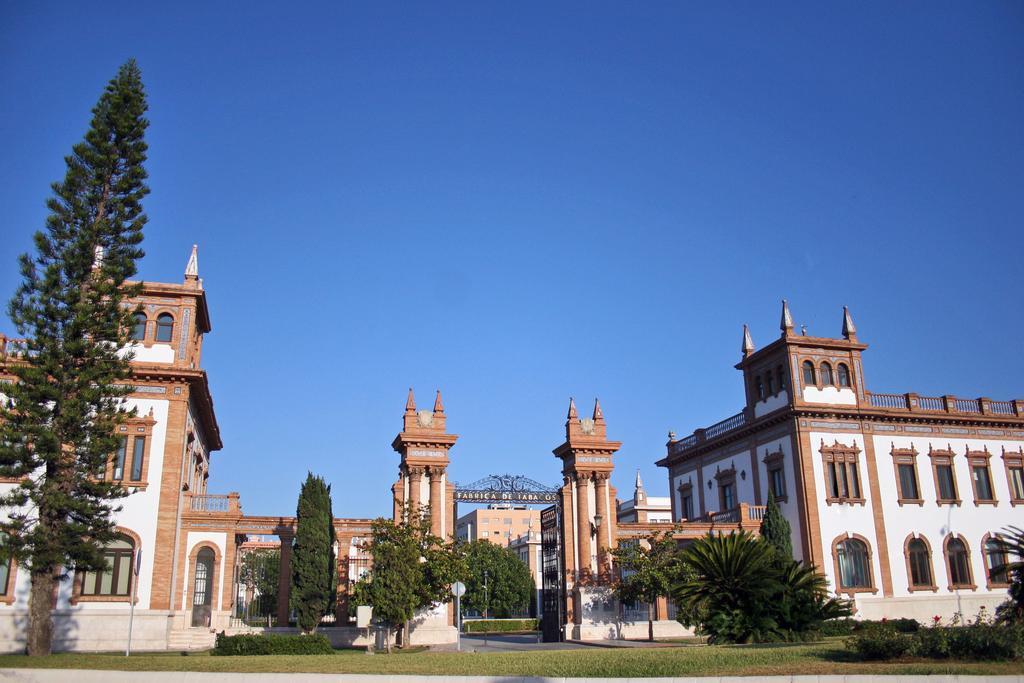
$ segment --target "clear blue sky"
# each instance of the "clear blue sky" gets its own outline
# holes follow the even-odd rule
[[[386,515],[398,457],[390,450],[410,384],[423,404],[443,389],[451,430],[462,435],[453,452],[453,478],[465,481],[506,470],[557,484],[560,468],[550,449],[560,444],[569,395],[584,407],[600,396],[612,438],[623,440],[614,481],[625,498],[639,466],[653,495],[668,490],[664,471],[654,467],[670,428],[682,434],[737,412],[743,399],[736,363],[745,321],[759,346],[775,339],[782,296],[811,334],[839,336],[842,304],[850,305],[866,351],[865,374],[871,390],[1024,398],[1021,301],[1024,192],[1024,5],[1019,2],[671,3],[461,3],[325,3],[300,9],[280,3],[124,3],[0,2],[0,232],[0,294],[5,301],[17,285],[15,258],[44,222],[49,183],[63,176],[63,157],[86,130],[90,107],[122,61],[138,58],[150,98],[150,186],[144,279],[180,281],[190,245],[197,241],[214,324],[204,352],[226,448],[215,456],[211,491],[240,490],[247,513],[289,514],[307,468],[333,482],[336,515]]]

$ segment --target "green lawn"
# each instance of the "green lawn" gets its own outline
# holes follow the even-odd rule
[[[490,654],[421,652],[369,656],[360,651],[340,651],[333,655],[301,656],[218,657],[204,653],[185,656],[178,654],[152,654],[134,655],[130,658],[111,654],[61,654],[32,659],[19,655],[0,655],[0,668],[15,667],[113,669],[152,671],[306,672],[402,674],[560,676],[579,677],[733,675],[832,674],[936,674],[940,673],[987,675],[1024,673],[1024,662],[1008,663],[911,661],[892,663],[857,662],[843,647],[841,642],[833,641],[809,645],[676,647],[651,649],[619,649],[589,648],[580,650]]]

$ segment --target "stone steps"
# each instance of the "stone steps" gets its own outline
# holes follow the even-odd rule
[[[215,642],[215,634],[204,628],[194,628],[185,630],[171,631],[168,637],[168,650],[181,651],[204,650],[212,648]]]

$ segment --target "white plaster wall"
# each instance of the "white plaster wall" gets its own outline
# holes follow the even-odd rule
[[[1024,508],[1009,505],[1010,490],[1001,456],[1003,447],[1016,452],[1021,442],[973,439],[951,439],[944,435],[916,436],[899,436],[891,434],[875,434],[873,440],[880,493],[883,505],[894,596],[932,596],[931,592],[911,594],[903,547],[907,536],[912,532],[925,536],[931,548],[933,578],[939,590],[936,596],[948,595],[948,573],[943,552],[943,542],[948,533],[961,534],[967,543],[970,554],[973,579],[978,591],[960,591],[965,594],[1006,593],[1005,589],[987,590],[982,540],[985,533],[995,534],[1009,525],[1024,526]],[[931,462],[928,454],[930,445],[936,449],[950,448],[955,452],[954,472],[961,505],[938,505]],[[917,479],[924,505],[899,505],[895,467],[891,455],[893,447],[901,449],[915,448],[917,452]],[[983,450],[987,447],[992,456],[989,463],[994,494],[999,505],[975,505],[969,465],[966,456],[966,450]]]
[[[787,405],[789,401],[788,392],[783,390],[772,396],[769,396],[762,400],[755,402],[754,407],[755,418],[764,415]]]
[[[816,403],[840,405],[850,405],[852,406],[857,404],[856,396],[854,392],[851,388],[839,388],[831,386],[820,388],[808,386],[803,388],[803,401],[810,403]]]
[[[832,543],[836,537],[845,534],[858,534],[867,539],[871,546],[873,584],[878,588],[878,595],[881,595],[880,547],[875,534],[872,502],[868,477],[870,476],[865,455],[863,434],[846,432],[832,433],[815,431],[810,433],[811,461],[814,472],[821,537],[821,556],[825,565],[821,568],[828,581],[830,589],[834,591],[838,584],[832,557]],[[861,450],[860,461],[861,494],[865,501],[864,505],[837,504],[828,505],[825,500],[825,478],[823,462],[819,451],[823,439],[826,446],[837,442],[844,445],[855,445]]]
[[[712,463],[705,464],[702,470],[705,502],[708,511],[720,511],[720,500],[718,482],[715,478],[716,473],[735,467],[736,473],[735,483],[736,487],[736,505],[741,502],[754,503],[754,477],[757,473],[751,471],[749,450],[742,450],[731,454]],[[712,484],[711,488],[706,488],[709,480]]]
[[[225,574],[226,548],[227,534],[223,532],[196,532],[188,531],[186,539],[186,562],[190,564],[184,568],[181,584],[181,610],[192,608],[187,604],[189,581],[193,580],[194,562],[189,562],[192,552],[199,543],[208,542],[217,547],[220,557],[218,583],[215,587],[216,593],[215,600],[212,601],[212,609],[217,610],[223,609],[221,605],[224,583],[226,579]]]
[[[796,481],[796,466],[793,454],[792,439],[790,435],[786,436],[758,445],[756,454],[757,470],[762,497],[761,504],[766,504],[770,485],[767,466],[763,461],[766,455],[780,451],[784,453],[783,464],[783,475],[785,479],[786,500],[778,502],[779,509],[790,524],[792,535],[794,558],[798,560],[804,560],[801,539],[801,522],[797,500],[800,493],[797,488]]]
[[[129,350],[134,351],[134,360],[139,362],[150,363],[174,363],[174,348],[169,344],[158,343],[147,347],[140,344],[133,344],[119,351],[119,355],[123,357]]]

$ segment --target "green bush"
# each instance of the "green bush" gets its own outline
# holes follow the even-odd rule
[[[538,619],[514,619],[512,620],[472,620],[463,622],[463,630],[467,633],[504,633],[513,632],[534,631],[538,630]]]
[[[326,636],[319,634],[308,635],[244,634],[229,636],[222,632],[217,634],[213,655],[228,656],[273,655],[306,655],[333,654],[334,650]]]
[[[819,634],[824,637],[837,636],[847,636],[852,635],[858,624],[855,620],[848,618],[843,619],[834,619],[823,622],[818,629]]]
[[[919,622],[913,619],[907,618],[899,618],[895,619],[883,619],[879,621],[865,620],[854,622],[854,632],[873,625],[886,625],[894,629],[900,633],[908,634],[917,632],[921,626]]]
[[[1024,626],[1004,626],[978,621],[965,626],[935,626],[921,630],[916,634],[911,652],[916,656],[937,659],[1009,660],[1024,658]]]
[[[909,651],[914,643],[914,639],[909,635],[901,633],[894,627],[886,623],[870,623],[857,630],[853,636],[846,641],[847,647],[855,651],[864,660],[887,660],[901,657]]]

